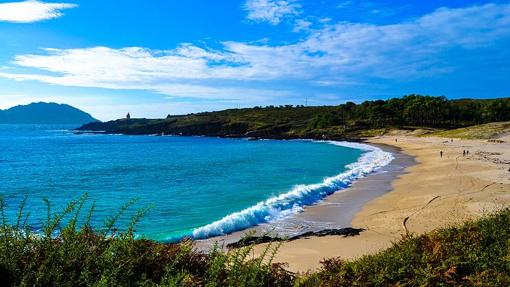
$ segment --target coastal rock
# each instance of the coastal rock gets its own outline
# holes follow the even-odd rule
[[[238,248],[255,244],[259,244],[271,242],[290,241],[311,237],[337,236],[348,237],[356,236],[360,234],[360,233],[366,229],[347,227],[349,228],[331,229],[326,229],[319,231],[311,231],[296,235],[288,238],[276,237],[272,237],[267,235],[259,236],[251,236],[245,237],[238,241],[233,243],[227,244],[227,248]]]

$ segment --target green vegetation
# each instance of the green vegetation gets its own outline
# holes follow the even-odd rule
[[[137,212],[132,218],[132,224],[122,232],[116,226],[116,222],[128,208],[129,204],[125,206],[114,216],[106,220],[103,228],[94,231],[89,223],[93,212],[93,207],[87,214],[85,220],[79,215],[86,198],[69,203],[64,212],[52,214],[48,207],[48,217],[41,232],[33,233],[27,223],[28,214],[24,214],[24,204],[21,204],[17,218],[13,224],[6,221],[4,200],[0,200],[0,210],[3,221],[0,231],[0,281],[3,286],[291,286],[294,277],[280,266],[271,262],[278,247],[277,243],[269,246],[263,257],[251,259],[252,246],[244,247],[227,253],[216,247],[206,254],[194,251],[192,241],[186,241],[180,244],[163,244],[141,239],[135,239],[133,233],[135,225],[146,211]],[[79,227],[77,222],[83,222]]]
[[[505,210],[496,214],[486,217],[474,222],[469,222],[461,227],[453,227],[435,231],[421,236],[404,239],[389,249],[372,256],[366,256],[358,260],[350,262],[337,259],[324,260],[322,270],[299,280],[301,286],[510,286],[510,210]]]
[[[227,252],[215,247],[208,253],[194,252],[192,241],[186,241],[179,244],[163,244],[133,237],[134,227],[147,210],[143,210],[133,215],[132,224],[121,232],[116,226],[117,219],[127,210],[129,204],[125,206],[114,216],[106,220],[103,228],[93,230],[89,223],[93,212],[93,208],[83,216],[79,215],[86,198],[82,198],[70,203],[62,213],[52,213],[48,207],[48,217],[40,234],[32,232],[26,222],[28,217],[22,203],[15,222],[8,222],[5,216],[5,203],[0,199],[0,210],[3,221],[0,231],[0,281],[5,286],[510,286],[510,210],[505,210],[459,227],[450,227],[419,236],[406,238],[385,251],[353,261],[344,261],[340,259],[324,260],[322,269],[315,273],[295,275],[284,270],[282,265],[271,263],[280,243],[269,246],[260,258],[251,257],[252,245]]]
[[[496,123],[491,123],[479,125],[472,126],[464,128],[442,131],[427,134],[427,136],[434,136],[451,138],[474,139],[496,139],[505,136],[510,136],[510,122],[498,122]]]
[[[457,100],[448,100],[444,97],[410,95],[402,98],[395,98],[387,100],[368,101],[358,104],[350,102],[336,106],[318,106],[314,107],[296,106],[279,106],[257,107],[249,109],[235,109],[178,116],[169,116],[165,119],[126,119],[102,123],[92,123],[79,128],[83,130],[102,131],[109,133],[138,134],[172,134],[235,137],[278,138],[321,138],[326,137],[331,139],[346,138],[356,138],[383,134],[392,129],[436,128],[447,129],[463,127],[497,121],[510,121],[510,98],[504,99],[478,100],[469,99]]]

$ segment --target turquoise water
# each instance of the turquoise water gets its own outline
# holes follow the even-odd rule
[[[46,197],[51,202],[53,211],[61,210],[69,201],[87,193],[91,202],[97,201],[92,224],[99,227],[106,217],[114,214],[121,205],[134,198],[139,199],[121,220],[119,225],[126,225],[137,208],[151,206],[150,211],[137,227],[136,232],[148,238],[169,242],[184,236],[207,237],[248,227],[265,221],[277,219],[301,206],[314,203],[335,190],[348,185],[353,176],[336,180],[333,186],[324,179],[347,172],[346,165],[355,162],[368,151],[321,142],[229,139],[198,137],[172,137],[104,135],[75,135],[65,126],[0,125],[0,190],[7,204],[7,215],[11,220],[15,217],[17,205],[27,196],[26,210],[31,212],[30,223],[35,229],[41,228],[41,223],[46,217],[46,206],[42,199]]]

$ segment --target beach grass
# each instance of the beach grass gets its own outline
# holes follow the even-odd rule
[[[253,245],[226,251],[217,245],[208,252],[196,252],[192,241],[186,240],[178,244],[166,244],[135,238],[135,227],[148,209],[142,209],[134,214],[130,225],[121,229],[116,225],[118,220],[135,201],[128,202],[100,228],[94,230],[89,223],[94,213],[92,208],[86,212],[82,212],[86,196],[72,202],[61,212],[53,213],[48,202],[48,214],[43,228],[36,233],[27,225],[29,213],[25,209],[25,203],[21,203],[17,217],[13,222],[6,219],[5,201],[0,198],[0,211],[2,218],[2,225],[0,229],[0,280],[4,286],[510,286],[510,210],[507,209],[457,227],[449,227],[418,236],[409,236],[396,243],[390,248],[375,255],[365,256],[357,260],[347,261],[338,258],[324,260],[320,271],[304,274],[293,274],[285,270],[283,264],[275,264],[273,260],[281,242],[270,244],[259,257],[253,255]]]
[[[426,136],[433,136],[449,138],[472,139],[498,139],[499,137],[506,136],[510,135],[510,122],[495,122],[491,123],[478,125],[462,128],[457,129],[447,130],[426,134]]]

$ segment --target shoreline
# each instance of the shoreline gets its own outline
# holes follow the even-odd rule
[[[235,238],[241,238],[248,232],[254,232],[258,234],[274,233],[283,236],[292,237],[305,232],[315,232],[326,229],[336,229],[338,222],[333,222],[334,227],[326,226],[322,228],[317,228],[318,225],[324,225],[316,221],[308,225],[309,220],[298,219],[296,224],[291,223],[294,214],[298,213],[308,206],[313,206],[321,202],[332,194],[345,191],[354,183],[378,171],[391,163],[394,158],[393,154],[372,145],[349,142],[306,140],[316,144],[323,144],[342,147],[360,151],[361,155],[353,162],[346,164],[343,171],[332,176],[324,177],[321,182],[308,184],[297,184],[282,194],[274,195],[267,199],[242,210],[229,214],[218,220],[193,230],[193,239],[214,239],[226,235]],[[238,223],[245,224],[245,228],[232,228],[233,223]],[[302,226],[309,226],[303,231]]]
[[[378,144],[366,143],[366,144],[377,147],[386,152],[390,152],[394,158],[389,164],[370,174],[357,180],[351,185],[330,195],[315,205],[305,207],[305,211],[291,216],[296,218],[298,222],[302,221],[314,223],[317,222],[331,222],[332,226],[320,226],[326,228],[343,228],[352,227],[352,222],[358,212],[362,210],[363,206],[367,203],[391,191],[391,185],[394,180],[404,173],[406,169],[416,163],[413,157],[401,152],[400,149],[384,144]]]
[[[353,219],[351,227],[365,229],[359,236],[343,238],[338,236],[312,237],[284,243],[275,257],[275,262],[287,263],[289,272],[304,272],[317,270],[321,266],[320,260],[338,257],[344,260],[358,259],[362,256],[376,253],[391,246],[408,234],[420,234],[440,228],[459,225],[466,221],[477,219],[486,214],[500,210],[510,205],[510,143],[492,143],[481,140],[455,140],[450,143],[451,139],[403,136],[384,136],[371,138],[367,142],[371,144],[385,144],[401,148],[402,152],[415,157],[417,164],[409,167],[391,183],[391,191],[366,203]],[[261,244],[255,247],[255,255],[260,254],[267,245]],[[471,151],[468,157],[462,155],[466,149]],[[439,155],[439,150],[444,152],[443,159]],[[396,144],[394,138],[399,138]]]
[[[394,158],[391,162],[374,172],[354,181],[351,185],[343,189],[336,191],[315,204],[303,207],[303,211],[288,216],[282,219],[257,225],[257,226],[227,234],[200,240],[196,240],[196,245],[198,250],[205,251],[216,243],[220,246],[225,246],[237,243],[247,234],[255,236],[263,236],[268,234],[272,237],[291,237],[300,235],[309,232],[318,233],[327,230],[338,230],[351,228],[351,223],[355,216],[362,208],[367,203],[391,190],[391,183],[399,176],[404,173],[406,168],[415,164],[414,158],[401,152],[400,149],[384,144],[363,143],[380,149],[385,152],[390,152]]]

